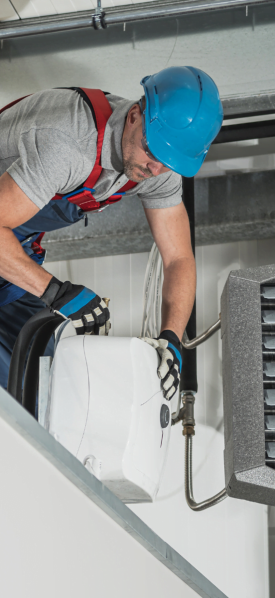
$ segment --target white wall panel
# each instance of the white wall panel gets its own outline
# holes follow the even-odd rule
[[[58,262],[47,262],[45,267],[60,280],[71,280],[76,284],[84,284],[95,291],[102,297],[109,297],[111,301],[110,305],[112,324],[110,335],[123,336],[139,336],[141,330],[141,326],[143,305],[143,297],[142,293],[143,287],[144,275],[148,259],[148,253],[117,256],[108,256],[100,258],[90,258],[81,260],[77,260]]]
[[[126,255],[114,256],[114,269],[113,290],[114,294],[113,307],[111,308],[114,315],[112,328],[114,336],[130,336],[131,332],[131,326],[130,317],[131,313],[130,306],[130,256]]]
[[[143,308],[143,296],[140,295],[143,290],[144,277],[149,255],[149,253],[143,253],[139,254],[132,254],[130,257],[130,315],[131,321],[130,336],[139,336],[141,332],[141,327]]]
[[[180,424],[172,428],[170,448],[159,496],[154,504],[136,505],[131,507],[149,526],[231,598],[268,598],[267,551],[267,508],[260,505],[232,499],[228,499],[214,508],[200,513],[193,513],[186,505],[184,494],[184,441]],[[223,458],[224,443],[223,437],[222,381],[221,374],[221,341],[218,333],[198,349],[198,375],[199,389],[196,399],[195,413],[197,423],[194,441],[194,497],[199,501],[216,493],[224,487]],[[74,283],[86,284],[100,294],[107,294],[111,299],[112,335],[139,335],[142,315],[143,280],[149,254],[130,255],[46,264],[47,269],[63,280],[69,275]],[[196,248],[197,273],[197,323],[198,333],[205,329],[218,318],[220,307],[220,296],[229,272],[235,269],[275,262],[275,240],[223,244]]]

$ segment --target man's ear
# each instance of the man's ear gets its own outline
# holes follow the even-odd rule
[[[141,118],[141,112],[140,108],[138,104],[134,104],[130,109],[127,115],[127,121],[130,127],[137,124],[140,124]]]

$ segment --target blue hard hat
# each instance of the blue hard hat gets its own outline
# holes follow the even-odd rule
[[[223,119],[223,112],[222,105],[217,87],[213,80],[202,70],[191,67],[169,67],[157,73],[143,78],[141,82],[143,86],[146,100],[146,105],[143,114],[143,134],[146,138],[147,147],[156,159],[172,170],[186,177],[192,177],[197,173],[203,162],[211,144],[219,132]]]

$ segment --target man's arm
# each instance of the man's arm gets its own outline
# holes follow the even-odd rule
[[[81,285],[75,285],[67,281],[63,283],[51,275],[38,265],[26,254],[11,229],[27,221],[38,212],[38,208],[24,193],[7,173],[0,177],[0,275],[7,280],[41,298],[48,307],[71,319],[76,329],[77,334],[89,334],[95,330],[97,334],[102,330],[109,329],[109,320],[110,316],[108,308],[104,301],[91,290]]]
[[[162,299],[162,324],[161,331],[166,330],[171,330],[181,339],[191,313],[195,297],[196,281],[196,271],[194,258],[191,245],[189,220],[183,203],[173,207],[161,209],[153,209],[145,208],[145,213],[155,241],[157,245],[163,260],[164,276]]]
[[[12,179],[8,173],[4,173],[0,178],[0,276],[31,293],[40,297],[51,280],[52,276],[32,260],[25,252],[17,239],[13,233],[12,229],[24,223],[34,216],[40,210],[27,196]]]

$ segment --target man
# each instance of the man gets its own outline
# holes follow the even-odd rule
[[[195,265],[190,242],[189,222],[181,197],[181,176],[194,176],[199,169],[213,140],[219,131],[223,116],[221,103],[215,83],[203,71],[190,67],[170,67],[141,81],[145,95],[140,102],[136,103],[102,92],[74,88],[48,90],[31,95],[4,109],[0,115],[0,274],[2,278],[0,293],[0,361],[0,383],[6,387],[10,356],[15,339],[25,321],[34,313],[47,305],[72,320],[78,334],[88,334],[101,328],[109,318],[108,308],[96,293],[87,288],[58,280],[41,267],[43,252],[39,245],[40,232],[64,227],[83,218],[85,212],[112,203],[120,198],[119,191],[128,195],[139,194],[154,238],[163,259],[164,275],[162,313],[162,331],[159,338],[151,341],[162,358],[159,372],[165,397],[170,400],[178,387],[181,364],[181,339],[190,315],[195,295]]]

